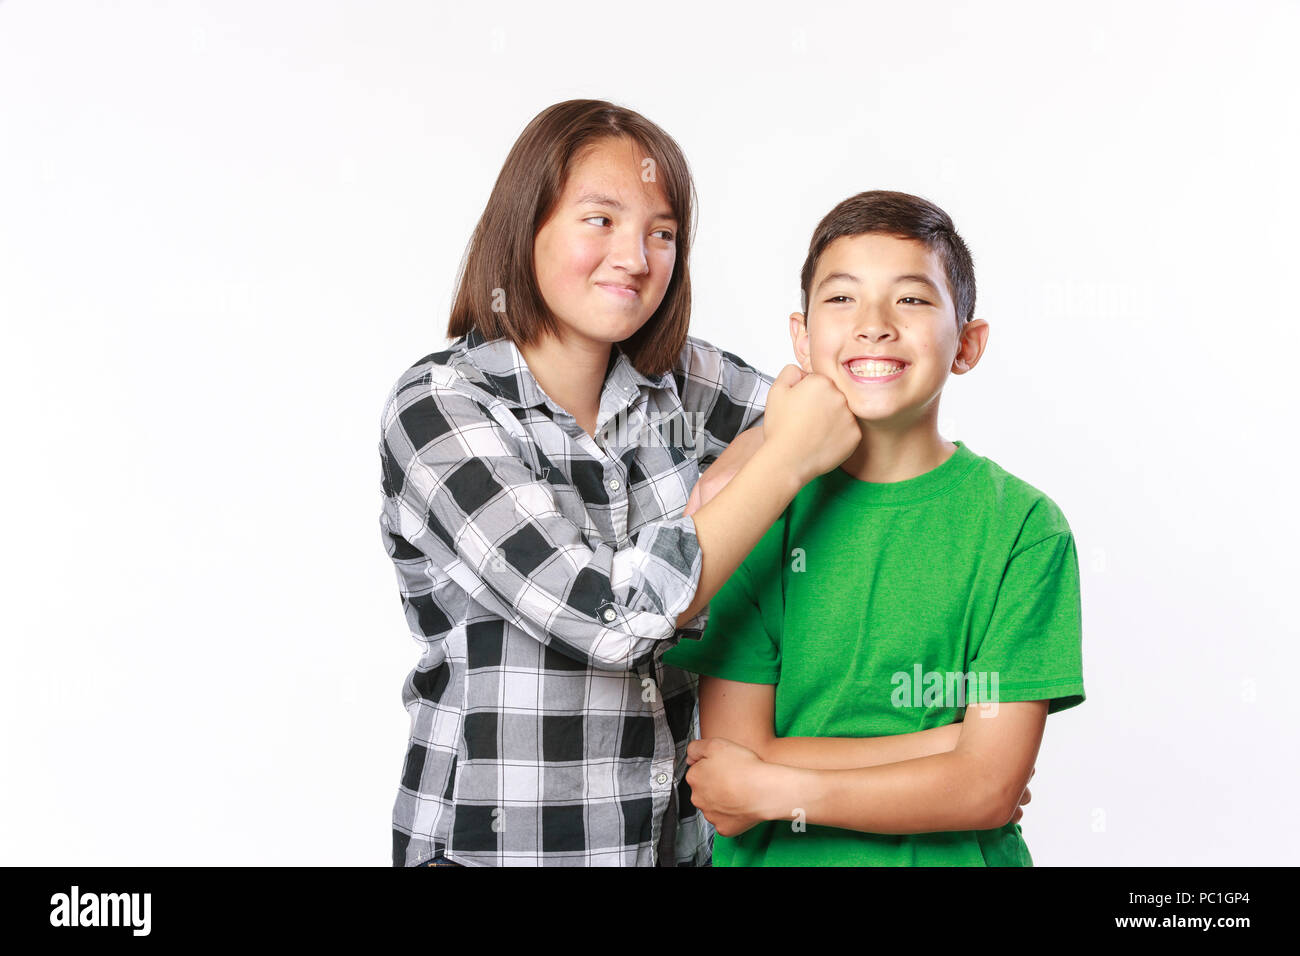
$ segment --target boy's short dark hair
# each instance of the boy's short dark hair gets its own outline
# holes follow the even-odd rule
[[[937,253],[943,266],[953,300],[959,329],[973,317],[976,289],[972,257],[965,242],[958,234],[950,217],[941,208],[922,198],[901,192],[874,190],[860,193],[841,202],[824,217],[815,229],[801,274],[802,310],[807,315],[812,282],[819,257],[832,242],[838,238],[869,233],[881,233],[921,241]]]

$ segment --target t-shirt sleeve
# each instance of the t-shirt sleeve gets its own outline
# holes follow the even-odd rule
[[[684,639],[663,655],[663,662],[695,673],[749,683],[774,684],[778,682],[781,662],[779,637],[770,633],[763,619],[748,557],[726,582],[711,602],[708,623],[699,640]]]
[[[1081,613],[1078,560],[1072,532],[1065,529],[1015,553],[1008,561],[989,625],[968,667],[979,678],[970,684],[988,689],[986,696],[1005,703],[1049,699],[1049,714],[1072,707],[1085,700],[1081,659]]]

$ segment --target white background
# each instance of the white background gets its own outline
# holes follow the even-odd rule
[[[602,97],[640,111],[679,140],[700,193],[692,331],[774,374],[791,359],[785,316],[798,305],[798,274],[813,226],[838,200],[871,187],[920,193],[946,208],[973,249],[990,346],[973,374],[949,380],[940,430],[1050,494],[1075,529],[1082,574],[1086,703],[1049,720],[1023,828],[1036,864],[1283,864],[1296,858],[1296,591],[1295,398],[1297,212],[1297,3],[758,3],[68,2],[0,2],[0,405],[4,413],[2,669],[0,679],[0,862],[8,864],[391,864],[390,820],[409,729],[399,689],[417,659],[379,532],[378,416],[389,386],[410,363],[442,347],[456,267],[510,145],[533,114],[563,98]]]

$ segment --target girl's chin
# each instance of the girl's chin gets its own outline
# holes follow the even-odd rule
[[[636,333],[645,323],[649,316],[639,321],[630,320],[626,315],[615,315],[593,322],[588,321],[581,326],[566,322],[571,333],[576,334],[588,339],[612,344],[622,342]]]
[[[643,314],[638,310],[634,312],[629,310],[615,310],[611,312],[591,313],[596,316],[603,316],[603,320],[596,323],[598,329],[618,337],[616,340],[632,335],[646,324],[653,314],[653,311]]]

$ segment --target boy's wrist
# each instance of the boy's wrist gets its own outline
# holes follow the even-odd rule
[[[764,820],[789,822],[806,817],[807,803],[817,783],[816,778],[818,771],[765,762],[762,777],[757,781],[759,798],[758,811]]]

